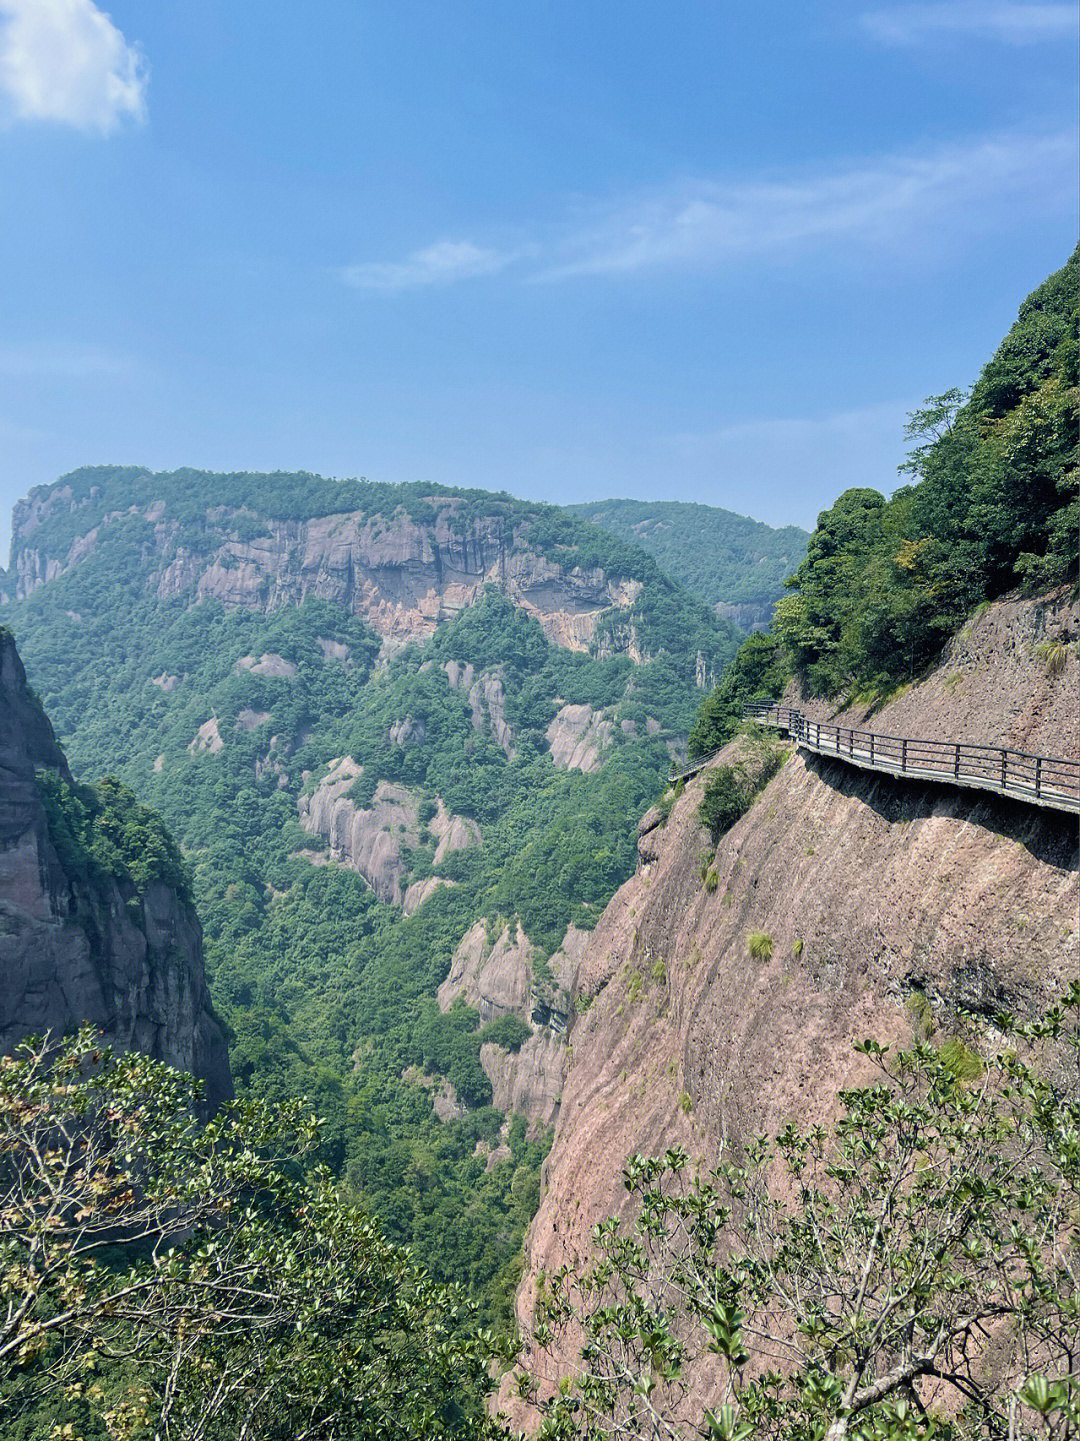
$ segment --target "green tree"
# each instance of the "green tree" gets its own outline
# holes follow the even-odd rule
[[[1077,411],[1080,249],[1021,304],[1016,321],[968,394],[955,389],[930,397],[910,415],[905,435],[914,444],[902,469],[914,479],[886,501],[873,490],[849,490],[820,516],[804,560],[788,583],[792,591],[776,606],[774,627],[793,667],[813,693],[834,694],[845,689],[885,690],[925,668],[974,607],[1019,585],[1033,592],[1077,577],[1076,533],[1080,523]]]
[[[114,1441],[147,1437],[363,1438],[483,1437],[491,1432],[481,1407],[489,1386],[490,1348],[475,1332],[472,1310],[456,1292],[431,1283],[404,1251],[389,1245],[362,1210],[344,1202],[324,1171],[299,1179],[295,1166],[312,1144],[318,1126],[299,1103],[275,1109],[253,1101],[235,1103],[204,1127],[193,1119],[196,1086],[189,1078],[143,1056],[99,1049],[91,1029],[59,1048],[31,1040],[0,1064],[0,1407],[9,1424],[44,1401],[54,1423],[76,1404],[101,1420]]]
[[[694,1171],[684,1150],[629,1161],[624,1174],[631,1219],[604,1221],[592,1233],[599,1259],[580,1274],[564,1267],[540,1282],[534,1343],[539,1350],[578,1338],[579,1366],[553,1388],[526,1371],[520,1389],[539,1402],[552,1438],[783,1438],[788,1441],[1008,1438],[1020,1435],[1073,1436],[1080,1421],[1080,1387],[1075,1368],[1080,1331],[1080,1105],[1077,1091],[1079,982],[1037,1026],[997,1019],[1011,1046],[986,1062],[956,1040],[935,1048],[925,1041],[895,1054],[871,1040],[857,1047],[878,1070],[877,1081],[842,1093],[835,1123],[803,1130],[794,1124],[710,1169]],[[712,1410],[694,1406],[689,1384],[691,1370],[714,1396]]]

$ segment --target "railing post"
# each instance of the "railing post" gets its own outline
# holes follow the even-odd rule
[[[849,728],[849,756],[853,755],[853,729]]]
[[[1002,749],[1001,754],[1001,786],[1002,790],[1007,789],[1007,750]]]
[[[902,772],[906,771],[907,747],[907,739],[903,738],[901,744],[901,770]]]
[[[960,744],[958,743],[955,748],[954,769],[954,777],[958,779],[960,775]]]
[[[870,738],[869,759],[872,767],[874,764],[874,733],[870,732]]]
[[[1037,799],[1041,796],[1041,782],[1042,756],[1036,758],[1035,783],[1035,793]]]

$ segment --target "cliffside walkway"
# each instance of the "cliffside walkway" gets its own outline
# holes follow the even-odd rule
[[[796,708],[765,704],[746,706],[745,717],[787,733],[801,749],[838,759],[846,764],[907,779],[938,781],[965,788],[988,790],[1042,807],[1080,814],[1080,762],[958,741],[937,741],[891,736],[834,724],[811,721]],[[696,774],[715,757],[709,755],[670,775],[671,784]]]

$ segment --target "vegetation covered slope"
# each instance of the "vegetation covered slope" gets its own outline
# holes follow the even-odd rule
[[[734,652],[733,633],[664,576],[647,554],[577,519],[500,497],[420,493],[294,477],[234,477],[99,470],[80,472],[30,497],[17,514],[15,566],[21,596],[4,610],[80,779],[114,774],[167,818],[191,867],[216,1003],[232,1028],[232,1066],[239,1089],[277,1101],[307,1093],[325,1119],[319,1154],[375,1209],[391,1238],[412,1243],[437,1275],[466,1281],[494,1316],[506,1313],[517,1272],[521,1235],[535,1207],[546,1136],[540,1126],[494,1111],[480,1044],[521,1045],[520,1028],[480,1027],[477,1012],[459,1005],[443,1016],[434,997],[462,937],[478,921],[519,923],[533,945],[539,980],[571,921],[587,930],[634,865],[633,833],[689,727],[705,680]],[[338,834],[303,825],[331,768],[345,757],[352,768],[348,804],[365,818],[372,850],[393,858],[395,886],[423,897],[411,915],[385,899]],[[587,769],[556,765],[547,735],[554,719],[569,710],[595,737]],[[440,852],[433,829],[450,816],[460,843]],[[440,1121],[431,1100],[447,1080],[456,1103]],[[376,791],[403,810],[380,820]]]
[[[708,700],[690,740],[693,752],[706,755],[727,740],[746,700],[778,696],[789,677],[798,674],[809,694],[884,693],[922,672],[973,609],[1017,586],[1034,593],[1074,579],[1077,574],[1078,498],[1078,322],[1080,250],[1024,300],[1015,323],[966,396],[957,389],[931,398],[912,417],[907,433],[916,443],[905,468],[916,478],[887,499],[870,488],[850,489],[820,516],[805,558],[789,583],[791,591],[778,605],[771,634],[751,638]]]
[[[681,502],[614,499],[570,507],[576,513],[625,540],[641,546],[655,556],[662,569],[710,606],[721,605],[760,614],[761,621],[768,621],[773,603],[783,595],[785,581],[803,559],[809,535],[796,526],[776,528],[718,507]]]

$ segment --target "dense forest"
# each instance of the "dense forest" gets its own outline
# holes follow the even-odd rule
[[[804,558],[809,535],[797,526],[775,528],[715,506],[670,501],[609,500],[570,507],[573,511],[627,541],[638,544],[653,554],[664,571],[709,605],[760,607],[764,612],[784,594],[784,582]]]
[[[880,697],[921,673],[974,608],[1016,587],[1034,593],[1077,578],[1078,501],[1078,321],[1080,249],[1023,301],[1016,321],[967,394],[957,388],[930,398],[910,418],[907,434],[914,444],[904,469],[914,478],[887,498],[869,488],[850,489],[820,515],[803,561],[788,582],[789,592],[778,604],[771,633],[750,637],[707,701],[690,739],[692,752],[706,755],[732,734],[747,700],[776,698],[793,675],[813,694]]]

